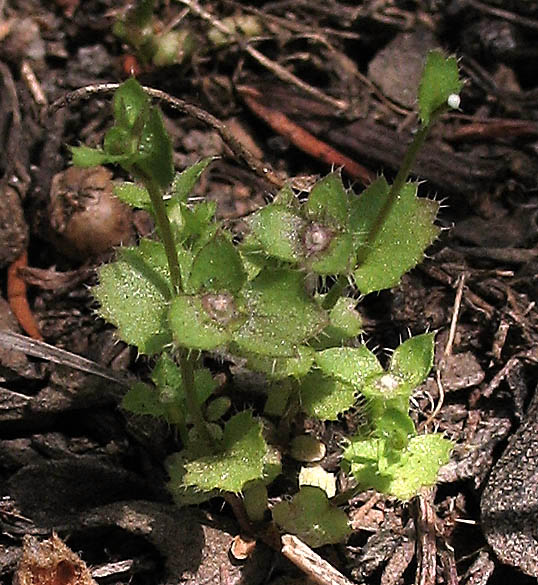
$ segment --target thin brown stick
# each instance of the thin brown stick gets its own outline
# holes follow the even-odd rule
[[[297,537],[289,534],[286,534],[281,537],[282,547],[281,551],[284,556],[299,568],[318,585],[353,585],[350,581]]]
[[[286,115],[279,111],[263,105],[259,100],[263,96],[254,88],[246,86],[237,87],[240,94],[251,110],[270,125],[273,130],[289,139],[292,143],[308,154],[320,159],[330,165],[342,166],[347,174],[358,180],[364,185],[368,185],[374,181],[376,177],[372,172],[322,141],[318,139],[300,126],[291,121]]]
[[[417,566],[416,585],[435,585],[436,581],[436,570],[437,566],[436,557],[437,549],[436,544],[435,521],[435,512],[433,506],[433,491],[430,489],[425,489],[416,499],[416,515],[415,520],[417,539],[417,558],[418,562]]]
[[[521,352],[511,357],[497,374],[492,379],[487,386],[482,392],[482,396],[486,397],[490,397],[504,379],[511,373],[521,360],[527,360],[534,364],[538,364],[538,347],[533,347],[525,352]]]
[[[516,24],[525,27],[535,30],[538,30],[538,22],[537,20],[521,16],[512,12],[499,8],[485,4],[477,0],[467,0],[469,4],[481,12],[486,13]]]
[[[490,139],[494,139],[507,140],[513,138],[520,138],[535,137],[538,133],[538,124],[534,121],[515,119],[503,119],[495,118],[493,119],[477,120],[475,119],[470,123],[458,128],[446,136],[445,139],[452,142],[475,141],[484,141]]]
[[[106,368],[92,361],[71,352],[56,347],[38,340],[6,330],[0,330],[0,347],[11,350],[20,351],[28,355],[69,367],[113,381],[123,386],[130,387],[132,381],[108,368]]]
[[[28,60],[24,60],[21,65],[21,76],[24,80],[34,100],[39,106],[44,107],[48,106],[48,101],[39,81],[33,70],[29,61]]]
[[[31,179],[25,165],[20,159],[20,152],[22,141],[22,119],[17,89],[11,71],[7,65],[0,61],[0,74],[2,81],[9,103],[7,107],[10,111],[12,119],[12,125],[7,142],[5,145],[5,152],[10,154],[6,157],[6,166],[4,172],[4,176],[0,184],[0,191],[7,184],[14,170],[20,179],[17,189],[23,198]]]
[[[316,88],[305,82],[277,63],[269,59],[259,51],[239,37],[236,33],[229,30],[222,22],[217,19],[210,13],[201,7],[196,0],[178,0],[183,4],[188,7],[198,16],[208,22],[223,34],[233,40],[237,41],[243,50],[244,50],[253,58],[283,81],[291,84],[299,88],[310,95],[342,111],[348,109],[349,105],[346,101],[333,98],[327,95]]]
[[[361,34],[357,32],[340,30],[329,27],[321,27],[319,34],[316,29],[311,23],[305,22],[300,22],[296,20],[277,16],[268,12],[252,6],[248,6],[235,0],[225,0],[225,3],[245,12],[259,16],[263,21],[273,23],[292,32],[299,33],[300,36],[311,38],[321,38],[321,42],[327,46],[328,42],[322,35],[333,36],[341,38],[347,38],[357,40],[361,38]]]
[[[269,166],[264,164],[245,148],[233,135],[227,127],[226,124],[205,110],[160,90],[143,86],[144,91],[150,96],[163,102],[173,109],[200,121],[216,130],[224,141],[236,156],[240,158],[256,173],[280,189],[285,183]],[[50,105],[47,111],[52,113],[61,108],[75,104],[82,100],[86,100],[97,94],[110,94],[117,90],[121,84],[113,83],[89,85],[67,93],[56,100]]]
[[[443,573],[445,578],[446,585],[459,585],[459,580],[457,571],[457,567],[455,559],[454,550],[450,546],[445,543],[440,553],[440,557],[443,569]]]
[[[466,274],[462,273],[458,279],[457,284],[457,291],[454,304],[451,323],[448,340],[444,352],[444,358],[446,358],[452,354],[452,349],[456,333],[457,326],[463,295],[464,286],[466,278]]]
[[[444,387],[442,383],[442,373],[446,364],[446,360],[452,353],[452,349],[456,333],[457,325],[463,297],[463,293],[466,274],[462,273],[458,279],[456,298],[455,298],[449,335],[443,354],[443,356],[438,365],[436,371],[436,379],[439,395],[439,399],[434,409],[423,424],[425,428],[434,420],[439,413],[443,405],[445,396]]]

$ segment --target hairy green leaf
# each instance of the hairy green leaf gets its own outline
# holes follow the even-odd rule
[[[263,478],[264,466],[264,459],[267,451],[267,447],[262,436],[261,424],[255,420],[250,412],[245,411],[237,414],[229,420],[225,427],[221,448],[217,454],[198,458],[185,463],[186,472],[183,480],[184,486],[191,486],[203,491],[217,489],[235,493],[239,493],[247,482]]]
[[[329,315],[331,328],[340,335],[340,339],[352,338],[358,336],[362,331],[362,319],[359,313],[355,308],[357,303],[355,299],[347,297],[340,297],[331,310]]]
[[[375,435],[384,439],[388,445],[390,449],[400,451],[407,447],[410,438],[416,434],[415,426],[408,413],[403,410],[392,408],[387,408],[375,422]]]
[[[121,84],[114,94],[113,103],[114,116],[118,126],[132,129],[149,104],[149,99],[142,87],[135,78],[131,78]]]
[[[152,354],[162,351],[163,347],[171,341],[171,334],[166,317],[170,298],[169,276],[167,260],[162,244],[148,240],[142,240],[138,248],[120,248],[118,261],[104,266],[99,271],[99,284],[93,288],[93,294],[100,304],[99,313],[108,321],[117,327],[120,336],[125,342],[137,346],[139,353]]]
[[[141,185],[130,182],[124,182],[114,187],[114,193],[120,200],[134,208],[144,209],[148,211],[152,210],[151,203],[147,189]]]
[[[312,220],[326,226],[343,228],[347,227],[349,212],[349,197],[343,185],[340,172],[333,172],[323,178],[315,184],[311,191],[305,206],[306,215]]]
[[[303,275],[299,272],[285,269],[279,269],[271,271],[264,271],[251,282],[247,286],[243,291],[243,303],[241,310],[246,316],[246,320],[240,329],[234,333],[234,341],[240,350],[249,353],[255,352],[261,355],[279,357],[293,357],[297,355],[297,348],[307,340],[322,330],[327,322],[327,314],[306,294]]]
[[[346,347],[331,348],[316,353],[315,362],[324,374],[335,378],[360,390],[368,378],[376,377],[383,373],[383,369],[376,357],[365,345],[360,345],[354,348]]]
[[[451,94],[459,94],[463,85],[459,78],[457,59],[453,57],[446,58],[441,51],[431,51],[428,55],[419,87],[418,98],[420,119],[424,125],[428,125],[434,113],[440,108],[446,104],[448,99]]]
[[[197,204],[191,208],[185,204],[174,199],[167,205],[167,213],[174,228],[176,240],[193,256],[198,252],[209,242],[215,237],[219,229],[218,225],[213,219],[216,209],[216,204],[212,201],[205,201]]]
[[[247,367],[252,370],[265,373],[269,378],[277,380],[286,378],[291,376],[296,378],[300,378],[308,373],[313,363],[315,351],[311,347],[305,346],[298,346],[296,356],[292,357],[275,357],[260,355],[253,352],[243,354],[247,359]]]
[[[244,284],[246,277],[241,258],[236,248],[228,238],[223,235],[218,235],[210,241],[198,252],[194,258],[189,279],[189,284],[194,290],[237,292]]]
[[[173,178],[173,157],[171,141],[165,129],[160,111],[156,108],[151,108],[149,112],[148,117],[142,129],[138,150],[139,157],[136,161],[136,165],[143,171],[146,176],[150,177],[163,189],[167,187],[171,182]]]
[[[166,394],[168,402],[173,402],[180,408],[182,412],[186,412],[185,395],[181,369],[168,353],[164,353],[159,357],[150,377],[161,393],[161,400],[165,399],[162,394]],[[194,375],[194,388],[197,400],[200,405],[204,404],[213,393],[217,386],[210,372],[207,368],[200,368],[195,370]]]
[[[112,157],[100,149],[91,148],[86,146],[74,147],[76,146],[70,146],[69,148],[71,152],[73,165],[84,168],[96,166],[114,162],[120,161],[122,157]]]
[[[340,414],[353,407],[357,399],[357,391],[354,387],[335,378],[324,375],[319,371],[312,371],[302,380],[300,385],[301,407],[305,413],[321,420],[336,420]]]
[[[123,397],[121,405],[124,409],[135,414],[144,415],[150,415],[154,417],[165,417],[166,406],[160,399],[157,389],[149,385],[142,382],[136,382]]]
[[[218,157],[206,157],[183,171],[175,175],[172,186],[173,195],[173,199],[186,203],[201,175],[211,162]]]
[[[422,259],[426,247],[430,245],[439,232],[439,228],[433,224],[439,207],[438,203],[432,200],[420,199],[416,196],[417,184],[405,184],[379,229],[375,228],[380,211],[387,199],[389,191],[385,181],[381,178],[370,185],[358,200],[357,207],[359,211],[354,220],[357,232],[363,234],[375,234],[374,238],[365,242],[359,253],[362,261],[354,272],[354,279],[359,290],[364,294],[392,287],[398,284],[402,275],[415,266]]]
[[[183,450],[168,457],[166,461],[166,468],[170,479],[167,486],[176,504],[180,507],[190,505],[197,505],[218,496],[220,492],[216,489],[206,491],[202,491],[195,486],[185,486],[184,479],[187,470],[185,466],[189,459],[194,459],[198,456],[208,455],[205,453],[199,453]]]
[[[395,496],[402,500],[407,500],[417,495],[422,487],[434,484],[440,467],[448,462],[454,444],[438,434],[411,437],[405,450],[401,451],[393,461],[384,461],[384,468],[380,469],[381,454],[384,448],[384,439],[372,438],[367,440],[359,439],[353,439],[348,447],[344,452],[343,456],[357,482],[366,489],[373,488],[383,493]],[[393,457],[397,454],[392,452]]]
[[[252,215],[249,220],[250,234],[258,242],[265,254],[283,261],[294,263],[299,262],[303,256],[301,236],[305,223],[301,217],[284,206],[272,204],[268,205]]]
[[[409,383],[411,386],[416,387],[425,381],[433,365],[434,353],[434,333],[428,333],[412,337],[400,345],[395,351],[392,357],[389,371]]]
[[[169,316],[170,327],[173,333],[174,340],[179,346],[199,350],[212,350],[226,345],[231,338],[232,330],[239,326],[234,307],[233,297],[222,295],[205,295],[204,297],[188,295],[178,295],[173,300],[170,307]],[[222,305],[228,304],[227,308],[223,311],[220,320],[218,312],[211,309],[213,301],[218,305],[222,296]]]
[[[275,196],[272,203],[275,205],[297,210],[299,207],[299,201],[290,185],[291,184],[285,184],[278,192]]]
[[[330,235],[330,242],[327,248],[310,256],[308,264],[311,270],[317,274],[324,275],[348,274],[355,261],[353,247],[353,240],[351,234],[347,233],[335,233]]]
[[[122,126],[114,126],[106,132],[103,142],[103,147],[110,159],[115,159],[126,168],[130,168],[132,160],[137,157],[138,139],[131,129],[126,128]]]
[[[331,504],[325,492],[317,487],[304,485],[290,502],[284,501],[275,505],[272,510],[273,518],[282,530],[299,536],[305,543],[314,548],[329,544],[334,544],[345,541],[351,533],[347,516],[344,512]]]

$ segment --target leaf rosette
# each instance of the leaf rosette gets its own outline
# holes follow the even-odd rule
[[[339,173],[332,173],[319,181],[313,188],[305,204],[299,204],[287,186],[278,194],[273,202],[251,216],[248,222],[250,233],[247,242],[250,249],[254,249],[268,257],[292,264],[320,275],[348,274],[354,263],[349,207],[352,196],[345,190]]]

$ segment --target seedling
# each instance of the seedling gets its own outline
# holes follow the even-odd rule
[[[191,57],[195,50],[201,52],[206,51],[208,47],[218,48],[229,45],[233,40],[235,35],[240,34],[247,39],[263,34],[263,27],[261,21],[256,15],[237,15],[224,18],[220,23],[222,30],[213,26],[209,27],[203,38],[198,38],[188,25],[168,27],[158,20],[155,15],[155,0],[137,0],[115,23],[113,28],[114,34],[129,46],[144,66],[152,65],[158,67],[176,65],[183,63]]]
[[[256,523],[267,517],[267,487],[281,471],[281,453],[267,441],[262,415],[233,406],[227,397],[215,396],[216,384],[202,362],[204,351],[221,349],[245,359],[250,369],[266,374],[268,385],[264,417],[289,420],[277,428],[292,428],[291,419],[301,413],[324,420],[334,420],[354,406],[365,404],[369,423],[344,446],[343,468],[354,476],[360,490],[371,487],[404,500],[416,495],[421,486],[434,484],[439,466],[448,461],[452,443],[437,434],[418,436],[408,412],[411,392],[427,378],[433,362],[434,335],[429,333],[408,339],[396,349],[386,371],[366,345],[357,341],[362,329],[356,297],[397,285],[402,275],[416,265],[439,231],[434,223],[439,203],[417,197],[417,184],[406,182],[410,167],[433,121],[450,105],[461,88],[456,60],[434,52],[428,56],[419,92],[421,127],[392,186],[381,176],[358,197],[345,188],[337,171],[318,181],[305,201],[300,201],[290,187],[284,187],[269,204],[249,217],[247,234],[238,242],[215,218],[215,205],[207,201],[190,205],[189,193],[211,160],[206,158],[178,175],[173,173],[171,145],[159,113],[134,78],[124,83],[114,95],[115,125],[107,132],[102,149],[72,147],[74,165],[119,164],[137,181],[117,187],[117,196],[129,204],[149,210],[155,218],[159,240],[143,239],[138,246],[118,249],[118,260],[99,269],[99,283],[93,290],[101,315],[117,327],[119,336],[142,354],[157,357],[150,382],[139,382],[125,395],[123,406],[134,413],[162,417],[179,430],[183,449],[168,459],[169,487],[178,505],[201,502],[224,492],[243,495],[246,511]],[[313,546],[344,540],[349,532],[346,516],[335,504],[334,478],[302,471],[297,495],[272,507],[273,520],[283,530],[293,532]],[[291,452],[301,461],[317,461],[318,446],[306,438],[279,437],[279,444],[289,443]]]
[[[114,22],[113,33],[130,47],[144,66],[150,65],[159,66],[179,64],[191,56],[194,46],[194,37],[187,28],[175,28],[168,31],[154,16],[155,0],[137,0],[126,12],[123,17]]]

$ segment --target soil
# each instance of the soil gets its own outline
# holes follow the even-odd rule
[[[341,165],[346,182],[357,191],[380,172],[392,178],[417,125],[414,109],[417,83],[426,51],[437,46],[458,56],[464,82],[460,110],[445,115],[434,129],[413,171],[422,181],[420,194],[444,202],[437,222],[444,228],[424,263],[403,278],[399,288],[364,298],[360,306],[370,347],[393,348],[406,336],[436,329],[436,372],[413,398],[413,415],[422,431],[437,429],[457,442],[450,464],[441,469],[438,485],[407,505],[368,491],[352,500],[347,509],[354,532],[346,544],[322,548],[318,553],[353,583],[533,584],[538,576],[538,310],[538,195],[538,88],[536,81],[538,2],[523,0],[310,1],[268,2],[253,6],[234,2],[156,2],[153,26],[155,32],[178,31],[190,41],[175,50],[173,64],[144,62],[112,32],[117,21],[126,22],[127,4],[108,0],[0,1],[0,139],[4,155],[0,161],[0,263],[3,292],[7,298],[7,268],[28,249],[28,267],[19,269],[38,328],[47,343],[93,360],[119,383],[0,346],[0,582],[21,584],[114,584],[215,583],[281,584],[323,582],[309,570],[306,575],[261,542],[245,561],[231,560],[229,549],[239,530],[231,510],[216,500],[198,510],[175,508],[166,490],[165,456],[178,449],[175,436],[166,425],[129,415],[117,407],[125,391],[121,376],[144,378],[150,362],[116,339],[113,328],[97,318],[88,285],[96,283],[95,268],[114,253],[103,249],[151,233],[153,226],[144,211],[128,212],[100,199],[110,192],[108,170],[96,180],[69,170],[68,144],[98,145],[111,121],[109,95],[97,91],[57,109],[48,106],[74,89],[121,81],[134,69],[144,85],[164,91],[213,115],[194,117],[161,104],[174,145],[176,168],[182,169],[205,156],[219,156],[202,179],[196,194],[217,201],[220,216],[241,231],[240,218],[264,204],[288,177],[305,190],[320,176]],[[353,412],[336,423],[311,428],[329,447],[323,466],[335,470],[342,437],[358,423]],[[212,44],[209,28],[234,15],[250,15],[259,27],[251,40],[242,28],[231,42]],[[228,388],[253,382],[235,365],[208,357],[216,377]],[[8,303],[0,297],[0,330],[22,332]],[[280,113],[280,125],[266,113]],[[94,231],[105,223],[113,232]]]

